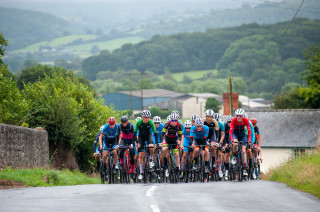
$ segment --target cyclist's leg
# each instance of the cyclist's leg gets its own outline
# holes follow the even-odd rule
[[[142,141],[140,136],[139,135],[138,142],[140,144],[140,148],[138,148],[139,156],[139,162],[140,174],[144,173],[144,164],[145,148],[145,144],[143,140]]]
[[[209,137],[209,141],[211,145],[211,152],[212,164],[215,165],[216,158],[217,154],[217,149],[215,137],[215,135],[214,133],[210,139]]]
[[[165,141],[164,139],[162,151],[163,159],[163,166],[165,169],[169,166],[167,166],[167,162],[169,161],[168,158],[169,156],[168,151],[168,147],[166,139]]]
[[[125,149],[120,149],[119,153],[120,163],[123,164],[124,164],[124,155]],[[118,146],[122,147],[126,146],[127,143],[125,139],[123,138],[121,138],[120,143],[120,145]]]
[[[154,161],[154,156],[155,148],[149,148],[149,150],[150,156],[149,154],[150,161]],[[154,143],[152,136],[152,135],[149,136],[148,145],[150,147],[154,147],[155,146]]]

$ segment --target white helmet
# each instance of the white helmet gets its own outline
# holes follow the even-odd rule
[[[245,112],[242,108],[238,108],[235,112],[235,115],[240,115],[244,116]]]
[[[161,122],[161,118],[159,116],[155,116],[153,119],[154,123],[160,123]]]
[[[172,112],[170,116],[170,119],[173,120],[178,120],[179,118],[179,114],[177,113]]]
[[[137,117],[135,120],[136,124],[141,118],[141,117]]]
[[[193,114],[191,118],[192,121],[195,121],[196,120],[198,116],[195,114]]]
[[[192,122],[190,120],[186,120],[184,123],[185,128],[191,128],[192,126]]]
[[[220,116],[219,113],[214,113],[214,119],[217,121],[219,121]]]
[[[227,122],[231,122],[233,118],[233,117],[229,115],[229,116],[226,117],[225,121]]]
[[[100,129],[101,133],[102,131],[104,127],[105,126],[101,126]]]
[[[171,121],[171,115],[170,115],[168,116],[167,117],[167,121]]]
[[[205,114],[207,115],[205,116],[209,116],[213,117],[214,115],[214,111],[212,109],[207,109],[209,110],[206,110]]]
[[[151,112],[148,110],[144,110],[143,112],[142,110],[141,116],[146,117],[151,117]]]
[[[171,114],[176,113],[179,117],[179,112],[177,111],[172,111]]]
[[[195,121],[195,125],[197,126],[201,125],[201,127],[204,123],[203,119],[198,117]]]

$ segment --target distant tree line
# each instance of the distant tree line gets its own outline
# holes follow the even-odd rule
[[[112,52],[106,51],[101,51],[99,55],[90,57],[86,59],[82,62],[82,72],[85,77],[90,80],[100,79],[99,72],[114,72],[122,70],[125,72],[136,70],[143,73],[148,72],[155,74],[162,74],[166,72],[174,73],[197,70],[214,69],[218,69],[220,79],[231,74],[234,76],[243,78],[248,87],[248,92],[253,93],[269,92],[274,94],[281,92],[282,89],[288,89],[296,84],[301,83],[300,74],[305,69],[302,52],[313,44],[320,44],[320,20],[313,21],[305,19],[296,19],[280,43],[278,42],[289,22],[267,25],[249,24],[231,28],[219,29],[210,29],[203,33],[199,32],[191,33],[182,33],[169,36],[154,36],[148,41],[144,41],[134,45],[127,44]]]

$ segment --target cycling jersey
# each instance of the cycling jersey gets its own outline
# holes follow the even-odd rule
[[[118,125],[119,124],[115,124],[114,128],[112,130],[109,125],[110,124],[106,124],[103,129],[101,133],[102,134],[104,135],[105,139],[103,143],[103,151],[109,151],[109,148],[115,148],[116,146],[116,139],[118,135],[117,133]]]
[[[225,131],[225,127],[223,123],[219,121],[218,122],[219,130],[218,137],[217,141],[220,142],[221,138],[221,132],[224,131]]]
[[[158,137],[157,141],[155,138],[155,136],[153,132],[153,137],[154,143],[155,145],[162,142],[162,140],[161,136],[164,125],[161,123],[160,123],[158,128],[156,128]]]
[[[192,144],[190,137],[190,133],[191,131],[190,129],[189,133],[185,130],[187,129],[183,129],[182,133],[184,136],[184,140],[182,145],[185,146],[191,146]],[[189,150],[189,149],[188,147],[184,147],[183,151],[186,152],[190,151]]]
[[[260,127],[256,126],[254,128],[255,137],[255,141],[254,144],[258,144],[257,140],[258,142],[258,138],[260,138],[260,135],[259,128]]]
[[[134,126],[133,125],[131,122],[128,122],[127,126],[125,127],[121,124],[119,124],[118,130],[117,132],[119,136],[120,134],[122,138],[127,139],[133,139]]]
[[[152,120],[150,118],[149,121],[147,123],[143,123],[143,119],[140,119],[136,124],[134,129],[134,133],[137,133],[138,129],[139,131],[139,137],[148,138],[151,134],[151,128],[153,132],[154,133],[158,132],[157,131],[155,126]]]
[[[164,135],[169,138],[178,138],[178,137],[180,138],[182,134],[182,125],[178,122],[176,126],[172,126],[171,123],[172,122],[166,122],[162,130],[162,134],[164,137]]]
[[[229,144],[230,144],[230,135],[229,137],[230,128],[227,122],[226,124],[225,122],[224,126],[225,130],[225,134],[224,143]]]
[[[206,121],[204,122],[204,126],[207,126],[209,128],[209,132],[208,137],[211,143],[212,140],[213,141],[215,142],[217,137],[216,132],[214,132],[219,130],[218,122],[214,119],[213,119],[211,123],[209,123]]]
[[[196,127],[195,125],[191,127],[190,138],[193,139],[207,139],[209,134],[209,127],[204,125],[203,126],[201,131],[197,131]]]
[[[241,121],[242,122],[238,122],[237,117],[236,117],[232,119],[229,133],[231,141],[232,140],[234,139],[234,135],[242,137],[244,136],[242,135],[246,136],[245,133],[245,126],[247,126],[248,132],[249,133],[248,137],[248,141],[251,141],[251,131],[249,121],[247,118],[243,117]]]
[[[100,145],[99,144],[97,148],[97,143],[99,142],[99,138],[101,133],[98,133],[96,137],[93,145],[93,149],[94,153],[100,153],[100,147],[99,149]],[[102,141],[103,143],[105,139],[105,138],[103,136]]]

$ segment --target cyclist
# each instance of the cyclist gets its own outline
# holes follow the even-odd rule
[[[108,120],[108,122],[104,127],[99,137],[100,150],[103,150],[103,156],[104,170],[106,170],[106,165],[108,162],[108,155],[109,149],[115,149],[113,150],[114,160],[114,164],[113,164],[115,169],[119,169],[118,164],[117,146],[117,142],[116,140],[118,135],[117,133],[118,123],[117,125],[116,120],[114,117],[110,117]],[[105,137],[104,143],[103,141],[103,137]]]
[[[247,155],[247,159],[249,163],[249,167],[251,168],[253,164],[252,161],[253,156],[252,154],[254,146],[253,144],[255,143],[254,129],[252,124],[248,117],[247,113],[244,114],[245,119],[246,117],[249,121],[251,133],[251,143],[250,141],[247,145],[247,151],[246,149]],[[256,176],[254,172],[253,171],[253,176],[252,174],[253,179],[256,179]],[[248,131],[246,127],[245,126],[246,132],[247,137],[248,135]]]
[[[97,143],[99,142],[99,138],[104,126],[101,126],[100,129],[100,131],[96,136],[93,146],[94,153],[93,155],[95,159],[97,165],[96,166],[96,171],[99,172],[100,170],[100,157],[101,155],[100,146],[97,147]],[[104,136],[103,138],[103,143],[104,141]]]
[[[224,177],[223,176],[222,169],[221,171],[222,164],[224,160],[224,154],[225,150],[222,151],[223,148],[222,147],[224,140],[225,134],[225,130],[224,125],[223,123],[219,121],[220,117],[221,116],[217,113],[214,113],[214,119],[218,122],[218,126],[219,128],[217,138],[217,142],[219,142],[218,159],[218,173],[220,178]]]
[[[222,152],[226,152],[224,153],[224,157],[225,175],[225,180],[228,180],[229,163],[230,159],[230,138],[229,134],[231,122],[233,118],[232,116],[227,116],[225,120],[226,123],[224,124],[225,132],[225,137],[222,146]]]
[[[246,176],[248,175],[246,169],[246,148],[247,144],[251,142],[251,131],[249,121],[248,119],[244,117],[244,115],[245,111],[243,109],[239,108],[235,111],[235,113],[236,117],[232,119],[229,133],[230,135],[230,139],[233,143],[233,152],[236,153],[238,145],[238,141],[243,141],[242,145],[243,163],[243,175]],[[245,125],[247,128],[248,132],[248,136],[246,135],[245,130]]]
[[[192,125],[192,123],[190,120],[186,120],[184,124],[185,126],[184,130],[182,131],[183,137],[182,137],[180,145],[183,152],[181,163],[181,174],[179,178],[183,178],[183,173],[185,170],[185,166],[187,158],[188,153],[190,153],[190,165],[192,165],[193,157],[193,149],[191,148],[185,147],[187,146],[191,146],[192,144],[191,140],[190,139],[190,133]]]
[[[118,145],[121,146],[129,146],[130,150],[128,154],[128,156],[130,159],[131,173],[135,172],[134,171],[134,157],[135,153],[134,152],[133,137],[134,127],[132,123],[130,121],[129,123],[129,118],[125,115],[123,115],[120,119],[121,122],[118,128],[118,132],[117,133],[119,136],[119,140]],[[121,165],[125,164],[124,163],[124,155],[125,149],[120,149],[120,151],[119,156]]]
[[[180,142],[183,138],[182,132],[183,128],[181,124],[178,121],[179,117],[178,113],[177,113],[173,111],[170,116],[170,122],[165,123],[164,127],[162,131],[162,136],[164,136],[163,146],[162,150],[164,159],[164,164],[163,164],[166,171],[165,170],[165,174],[168,178],[169,175],[167,163],[169,160],[169,149],[167,148],[173,148],[174,150],[176,170],[176,174],[178,174],[179,170],[180,161],[179,156],[179,144]],[[173,147],[168,145],[170,145],[177,145]]]
[[[161,118],[159,116],[155,116],[153,119],[153,121],[155,125],[157,132],[158,138],[156,141],[155,136],[153,132],[153,137],[154,145],[158,146],[162,146],[163,137],[162,136],[162,131],[164,126],[165,125],[161,123]],[[163,163],[163,156],[161,152],[160,154],[160,161],[162,165]],[[152,166],[149,167],[152,168]]]
[[[191,127],[190,138],[192,141],[192,147],[194,150],[194,154],[195,164],[199,164],[198,163],[199,152],[200,150],[198,145],[209,145],[207,139],[208,139],[209,131],[209,127],[205,125],[203,119],[198,117],[195,121],[195,125]],[[204,150],[205,171],[207,174],[209,171],[209,157],[210,159],[209,152],[209,146],[207,146],[202,148],[202,150]],[[194,170],[198,168],[194,166]]]
[[[258,153],[260,152],[261,148],[261,137],[260,133],[259,128],[257,125],[257,121],[256,118],[251,118],[250,120],[254,128],[254,132],[255,142],[253,142],[254,146],[254,167],[256,168],[258,165],[259,174],[260,172],[260,159],[258,162]]]
[[[191,118],[192,124],[192,126],[195,125],[194,123],[196,119],[198,116],[199,115],[193,114]]]
[[[209,109],[205,111],[206,116],[204,124],[206,126],[209,128],[208,141],[210,145],[211,143],[211,150],[212,164],[212,168],[214,168],[216,167],[215,160],[216,162],[215,158],[217,153],[217,142],[216,137],[219,130],[218,122],[214,119],[214,111],[211,109]]]
[[[146,142],[149,147],[155,147],[154,146],[151,131],[152,130],[155,136],[155,140],[159,139],[158,138],[157,131],[155,126],[153,122],[150,118],[152,113],[148,110],[143,110],[141,116],[142,114],[142,119],[138,120],[135,127],[134,132],[134,137],[136,141],[138,149],[139,155],[139,163],[140,173],[138,177],[139,180],[143,179],[144,165],[145,148]],[[154,148],[150,149],[150,160],[153,160],[154,150]],[[137,132],[139,129],[139,134],[137,137]]]

